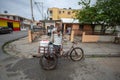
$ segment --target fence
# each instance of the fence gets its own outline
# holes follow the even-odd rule
[[[113,42],[115,37],[114,35],[86,35],[84,31],[82,37],[82,42]]]
[[[32,30],[28,30],[28,38],[30,43],[34,41],[42,35],[45,34],[45,30],[38,30],[36,31]]]

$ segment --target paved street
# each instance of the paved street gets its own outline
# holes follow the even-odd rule
[[[6,42],[10,41],[11,40],[17,39],[21,37],[23,37],[27,35],[27,32],[25,31],[17,31],[19,32],[14,32],[10,34],[1,34],[0,37],[0,60],[4,58],[6,56],[7,58],[7,55],[4,54],[2,50],[2,45]]]
[[[3,62],[4,61],[4,59],[7,59],[8,58],[8,59],[11,58],[12,59],[12,58],[15,58],[13,56],[4,53],[2,49],[2,45],[4,45],[4,43],[8,42],[9,41],[23,37],[27,35],[27,32],[26,31],[17,31],[17,32],[14,32],[10,34],[0,34],[0,80],[8,80],[8,79],[4,79],[7,78],[7,76],[3,76],[4,74],[7,74],[4,71],[2,73],[1,67],[3,64],[1,62]],[[1,75],[1,74],[3,74],[3,75]],[[2,77],[1,77],[2,76]]]
[[[120,58],[118,57],[96,58],[86,58],[81,61],[75,62],[72,61],[68,59],[60,58],[59,57],[57,68],[54,70],[47,71],[43,70],[39,64],[39,58],[22,58],[8,55],[3,53],[3,50],[2,52],[0,47],[0,80],[120,80]],[[12,34],[10,34],[0,35],[0,44],[1,46],[7,41],[15,39],[19,37],[25,36],[26,34],[27,33],[20,32],[16,32]],[[92,46],[96,47],[92,44],[87,44],[88,47]],[[112,48],[111,46],[115,44],[109,44],[110,48]],[[84,50],[87,51],[90,49],[88,48]],[[99,48],[97,47],[98,52],[99,50]],[[80,45],[84,47],[86,46]],[[101,45],[100,42],[99,45]],[[106,45],[105,43],[104,45]],[[111,51],[110,49],[109,51]]]
[[[119,64],[120,58],[87,58],[84,60],[78,62],[74,62],[70,60],[64,59],[59,59],[59,61],[56,69],[54,70],[47,71],[43,70],[39,64],[39,59],[34,58],[30,59],[24,59],[16,60],[16,58],[5,59],[3,63],[5,63],[6,64],[1,65],[0,71],[3,71],[0,74],[3,79],[1,80],[120,80],[120,62]],[[4,71],[4,75],[3,73]]]

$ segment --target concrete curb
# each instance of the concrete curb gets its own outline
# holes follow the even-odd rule
[[[87,58],[91,58],[104,57],[120,57],[120,52],[119,54],[117,53],[115,54],[89,54],[91,55],[87,54],[84,54],[84,57]],[[5,46],[8,44],[13,42],[22,38],[27,37],[27,34],[26,36],[20,37],[13,40],[8,41],[3,44],[2,47],[3,52],[7,54],[8,55],[12,55],[10,54],[5,50]]]
[[[13,42],[22,38],[27,37],[27,34],[26,36],[20,37],[6,42],[2,45],[2,49],[5,54],[10,55],[5,49],[5,46],[8,44]]]

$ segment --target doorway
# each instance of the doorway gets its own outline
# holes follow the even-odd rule
[[[11,22],[7,22],[9,29],[10,27],[13,31],[13,23]]]
[[[70,35],[72,30],[72,24],[66,24],[66,34]]]

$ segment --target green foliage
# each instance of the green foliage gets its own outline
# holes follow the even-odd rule
[[[76,11],[76,18],[79,19],[80,24],[81,23],[86,23],[93,24],[93,22],[97,24],[100,24],[107,25],[105,24],[114,26],[116,25],[120,25],[120,0],[97,0],[96,5],[92,6],[90,6],[90,0],[80,0],[82,1],[78,2],[78,4],[83,6],[83,9],[82,9],[78,11]]]
[[[80,0],[82,1],[78,2],[78,5],[83,5],[83,8],[89,8],[90,6],[90,0]]]
[[[105,14],[103,15],[107,16],[104,20],[104,16],[103,19],[104,21],[105,19],[106,23],[108,23],[110,25],[119,25],[120,23],[120,0],[98,0],[96,4],[96,6],[98,9],[98,11],[102,11],[101,14]]]

